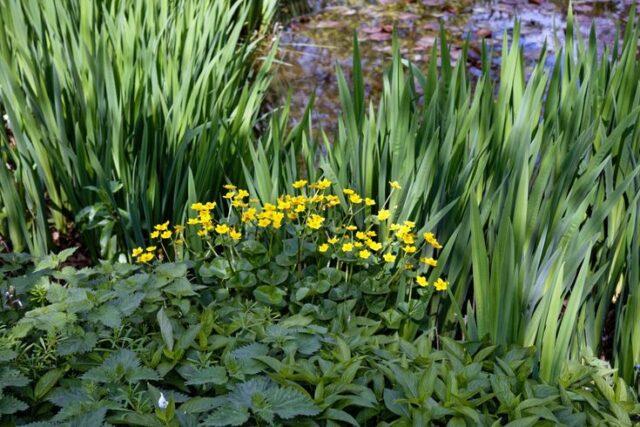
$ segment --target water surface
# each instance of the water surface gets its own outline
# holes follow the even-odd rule
[[[335,72],[336,64],[343,67],[348,77],[351,67],[353,32],[357,32],[359,40],[367,91],[374,95],[379,92],[381,81],[380,74],[390,60],[392,32],[396,28],[400,38],[403,55],[424,68],[439,31],[439,22],[443,23],[449,40],[453,43],[452,60],[460,56],[460,47],[465,38],[470,38],[468,66],[471,72],[477,74],[480,68],[479,54],[482,39],[499,51],[504,31],[511,34],[516,16],[521,21],[521,41],[526,61],[531,64],[538,56],[545,40],[551,52],[563,38],[567,9],[566,3],[558,1],[530,0],[458,1],[440,0],[300,0],[295,5],[296,13],[304,13],[291,20],[283,31],[279,58],[284,64],[278,66],[274,86],[277,102],[281,102],[288,92],[292,94],[292,109],[294,118],[300,117],[312,93],[316,93],[314,117],[316,124],[331,131],[334,127],[339,105]],[[573,3],[576,25],[582,34],[587,36],[592,23],[597,31],[600,47],[613,44],[618,23],[624,25],[628,14],[629,1],[579,1]]]

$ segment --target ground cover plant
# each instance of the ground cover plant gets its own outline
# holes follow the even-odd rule
[[[427,320],[438,312],[430,308],[450,296],[446,281],[424,279],[439,266],[433,252],[441,245],[429,231],[418,237],[413,223],[387,224],[396,231],[386,239],[382,236],[391,212],[347,190],[345,199],[325,191],[332,183],[322,179],[312,185],[300,180],[292,185],[301,191],[278,199],[278,205],[255,206],[244,190],[230,189],[227,215],[214,215],[214,203],[195,203],[189,226],[158,224],[151,237],[157,244],[132,251],[139,265],[121,263],[78,269],[63,264],[72,251],[31,261],[30,256],[2,255],[5,284],[9,289],[0,332],[0,413],[9,425],[32,421],[33,425],[97,425],[102,423],[152,426],[175,425],[239,425],[246,424],[409,425],[433,423],[456,425],[494,425],[508,422],[577,425],[604,423],[628,425],[640,409],[633,391],[597,360],[568,365],[553,386],[534,379],[535,349],[468,341],[461,343],[438,335]],[[354,212],[375,209],[359,227],[354,225]],[[329,212],[345,202],[350,208]],[[186,248],[188,239],[202,244]],[[198,237],[188,237],[190,226]]]

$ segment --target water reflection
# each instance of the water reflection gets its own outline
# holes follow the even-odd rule
[[[315,122],[327,130],[333,128],[339,106],[334,65],[339,64],[350,75],[353,31],[358,31],[367,91],[372,95],[379,91],[381,71],[388,62],[391,51],[391,37],[394,26],[400,36],[403,54],[418,64],[425,65],[439,30],[439,21],[443,21],[449,40],[453,42],[452,59],[458,58],[462,41],[468,36],[471,41],[468,65],[473,73],[479,73],[479,48],[482,39],[499,49],[503,32],[511,33],[515,16],[520,19],[522,31],[521,41],[526,59],[530,64],[538,57],[541,47],[546,39],[550,50],[560,41],[565,27],[566,3],[540,0],[449,1],[451,0],[299,0],[293,9],[298,13],[306,13],[290,21],[283,33],[279,58],[286,64],[278,66],[274,84],[275,102],[279,102],[289,91],[292,95],[292,109],[294,117],[299,117],[304,109],[311,93],[316,92]],[[596,29],[601,46],[613,44],[617,23],[624,25],[630,4],[626,1],[596,1],[573,2],[577,26],[584,35],[588,34],[592,21]]]

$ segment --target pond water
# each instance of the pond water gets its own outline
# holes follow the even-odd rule
[[[503,32],[511,33],[516,16],[521,22],[521,42],[526,60],[530,63],[535,61],[546,39],[550,51],[554,51],[554,45],[561,40],[566,23],[567,4],[563,1],[531,0],[459,0],[297,0],[293,5],[293,12],[299,15],[289,21],[282,32],[279,59],[274,86],[274,93],[279,102],[290,92],[293,118],[300,117],[312,92],[316,93],[314,122],[328,131],[333,130],[339,107],[335,70],[336,64],[341,65],[348,77],[351,66],[353,34],[357,30],[368,93],[376,95],[381,83],[380,74],[390,60],[392,31],[397,28],[404,56],[424,68],[439,31],[439,21],[443,22],[448,37],[453,45],[452,58],[457,59],[463,39],[470,37],[469,66],[472,73],[479,73],[479,54],[482,39],[497,49],[501,45]],[[577,26],[586,37],[593,21],[601,46],[611,45],[615,39],[617,26],[626,23],[630,1],[587,0],[572,2]]]

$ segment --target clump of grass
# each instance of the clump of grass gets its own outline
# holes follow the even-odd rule
[[[219,188],[225,176],[237,177],[268,82],[272,54],[259,58],[257,49],[267,33],[276,5],[276,0],[165,0],[76,2],[71,0],[51,2],[25,2],[18,0],[0,0],[0,103],[6,109],[15,147],[9,146],[6,134],[1,139],[2,160],[12,166],[12,170],[0,168],[2,211],[2,234],[8,237],[14,250],[42,254],[50,248],[50,226],[62,231],[71,221],[80,229],[84,244],[94,256],[109,257],[143,239],[143,231],[162,218],[182,219],[188,200],[213,196],[210,189]]]

